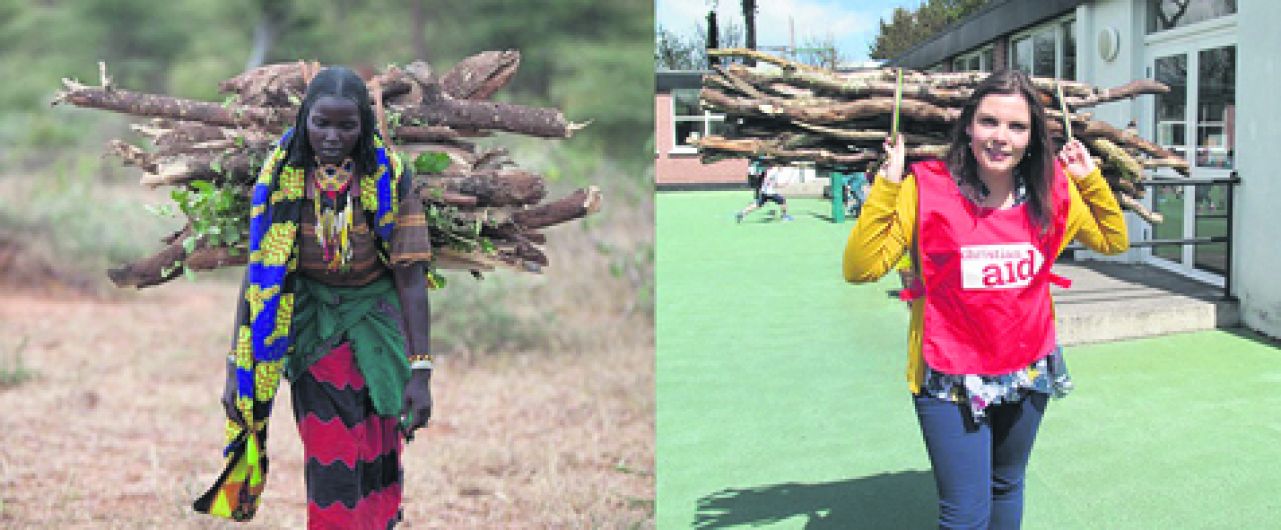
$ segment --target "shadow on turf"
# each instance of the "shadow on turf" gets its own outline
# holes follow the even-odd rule
[[[833,482],[811,484],[789,483],[749,488],[730,488],[699,498],[694,529],[713,529],[741,525],[754,526],[773,523],[797,516],[807,516],[805,530],[868,529],[894,528],[898,529],[931,528],[937,524],[937,499],[932,474],[927,471],[902,471]]]
[[[738,224],[764,224],[781,222],[781,216],[775,211],[764,211],[760,213],[754,212],[745,217],[742,221],[738,221]]]
[[[829,214],[810,212],[808,215],[813,218],[826,222],[831,223],[835,222],[834,217]],[[857,220],[857,216],[849,216],[847,215],[843,221],[851,227],[852,227],[854,222]]]

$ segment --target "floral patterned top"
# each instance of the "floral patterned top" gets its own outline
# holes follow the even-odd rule
[[[952,402],[968,402],[975,422],[982,418],[987,407],[1003,403],[1019,401],[1027,392],[1039,392],[1058,398],[1066,396],[1072,389],[1073,385],[1064,360],[1061,347],[1056,347],[1049,355],[1033,363],[1026,368],[1011,373],[992,376],[976,375],[957,375],[938,372],[926,365],[921,394]]]

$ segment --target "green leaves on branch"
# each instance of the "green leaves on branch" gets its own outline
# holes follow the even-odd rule
[[[433,205],[428,206],[426,213],[428,223],[434,234],[443,234],[448,241],[449,247],[463,252],[472,252],[478,250],[486,254],[493,254],[496,250],[495,245],[487,238],[480,235],[484,224],[480,219],[469,220],[459,215],[459,210],[452,206]],[[435,152],[426,152],[418,155],[413,161],[414,170],[418,175],[439,174],[449,167],[452,162],[447,153]],[[428,275],[430,282],[440,282],[438,287],[444,285],[444,277],[430,271]],[[443,191],[438,189],[433,191],[437,199],[443,198]]]
[[[445,277],[436,270],[433,265],[425,270],[425,276],[427,284],[430,289],[441,289],[447,286],[447,281]]]
[[[176,205],[176,211],[173,205],[147,206],[147,211],[160,216],[175,216],[178,211],[184,214],[190,222],[190,234],[182,240],[181,245],[187,254],[194,252],[202,239],[207,247],[228,247],[231,255],[238,254],[238,246],[247,241],[249,201],[239,190],[230,185],[219,186],[204,180],[196,180],[189,183],[188,187],[171,190],[170,196]],[[176,262],[161,274],[166,276],[176,267],[182,266],[182,262]],[[194,272],[189,269],[183,269],[189,279],[194,278]]]
[[[219,186],[204,180],[196,180],[189,183],[189,187],[172,190],[171,197],[191,222],[192,236],[183,242],[184,248],[189,253],[194,250],[196,241],[203,239],[209,247],[225,246],[233,248],[247,239],[249,204],[248,199],[232,186]]]
[[[441,173],[451,165],[452,161],[446,153],[436,152],[425,152],[418,155],[413,162],[413,166],[416,173],[421,175]]]
[[[467,253],[478,250],[489,255],[497,250],[491,240],[481,235],[483,225],[480,219],[469,219],[461,215],[457,207],[431,204],[426,209],[427,224],[431,227],[432,233],[442,235],[447,241],[448,248]]]

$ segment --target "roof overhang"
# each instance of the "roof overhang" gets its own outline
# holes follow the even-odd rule
[[[992,41],[1001,36],[1012,33],[1071,11],[1089,0],[994,0],[970,16],[947,27],[932,39],[918,45],[890,61],[889,65],[917,69],[925,69],[953,56],[970,50]]]
[[[656,92],[668,92],[674,89],[700,89],[702,86],[702,77],[706,74],[713,73],[709,70],[658,70],[655,75],[656,83]]]

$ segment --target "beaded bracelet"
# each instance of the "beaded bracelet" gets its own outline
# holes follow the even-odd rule
[[[411,370],[427,369],[429,370],[433,368],[434,364],[434,356],[429,353],[424,353],[420,354],[413,354],[408,356]]]

